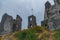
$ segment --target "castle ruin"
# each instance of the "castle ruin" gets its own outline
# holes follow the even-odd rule
[[[37,26],[36,19],[37,18],[33,15],[32,15],[28,17],[28,28],[30,28],[36,26]]]
[[[22,18],[18,15],[17,14],[16,19],[12,19],[14,18],[6,13],[2,16],[2,19],[0,25],[0,36],[4,34],[10,34],[14,32],[19,31],[21,30],[22,22]],[[36,19],[37,18],[33,15],[32,15],[28,17],[28,28],[34,27],[37,26]]]
[[[22,20],[22,19],[18,14],[16,18],[17,19],[12,19],[14,18],[6,13],[2,16],[2,19],[0,25],[0,35],[7,34],[9,34],[13,32],[21,30]]]
[[[56,4],[52,5],[50,4],[48,0],[45,4],[45,10],[44,19],[41,23],[42,26],[44,26],[50,30],[60,29],[60,0],[54,0],[54,3]],[[21,30],[22,22],[22,18],[18,15],[17,14],[16,19],[12,19],[14,18],[6,13],[2,16],[2,19],[0,23],[0,35],[7,34],[11,34],[9,33],[15,32]],[[28,17],[28,28],[35,27],[37,26],[36,19],[37,18],[33,15],[29,16]]]
[[[48,0],[45,4],[45,12],[44,17],[44,21],[41,22],[41,25],[46,27],[47,28],[51,30],[60,29],[60,0],[54,0],[54,3],[56,4],[52,5],[50,4]]]

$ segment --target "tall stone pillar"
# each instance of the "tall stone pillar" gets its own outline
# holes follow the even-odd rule
[[[4,23],[4,34],[8,34],[12,33],[13,29],[12,30],[13,24],[13,18],[11,16],[7,16],[9,17],[6,17],[6,19]]]

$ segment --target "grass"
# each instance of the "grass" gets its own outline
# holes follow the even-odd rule
[[[37,35],[34,34],[37,33],[38,30],[42,30],[41,29],[33,28],[35,29],[31,28],[30,29],[24,30],[15,34],[15,37],[19,38],[17,39],[20,40],[37,40]]]
[[[53,38],[54,36],[53,37],[51,33],[54,33],[49,31],[50,31],[43,27],[38,26],[33,28],[31,28],[21,31],[15,34],[15,36],[18,40],[50,40],[50,39],[55,39]],[[54,34],[53,35],[54,35]]]
[[[24,30],[22,30],[12,34],[11,36],[12,40],[17,40],[15,39],[20,40],[60,40],[60,29],[52,31],[49,30],[43,27],[37,26],[38,27],[31,28]],[[2,37],[0,37],[0,40],[1,40]]]
[[[0,35],[0,40],[1,40],[1,36]]]
[[[12,33],[12,37],[13,39],[11,40],[15,40],[15,38],[18,40],[60,40],[60,30],[57,30],[51,31],[43,27],[37,26],[38,27],[31,28],[24,30],[19,31],[13,34]],[[1,36],[0,39],[1,40]]]
[[[60,40],[60,29],[56,30],[55,29],[56,35],[55,36],[56,40]]]

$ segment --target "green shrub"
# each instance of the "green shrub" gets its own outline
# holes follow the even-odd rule
[[[37,33],[38,29],[39,30],[41,29],[31,28],[27,30],[24,30],[15,34],[15,35],[18,39],[19,40],[37,40],[37,35],[34,34]]]
[[[42,31],[46,29],[45,28],[37,26],[37,27],[26,29],[28,30],[24,30],[15,34],[16,35],[14,36],[18,38],[18,40],[37,40],[38,35],[35,34],[37,33],[44,32]]]
[[[15,36],[16,38],[17,36],[18,40],[25,40],[26,34],[28,34],[24,31],[22,32],[16,33]]]
[[[60,40],[60,28],[59,30],[55,30],[56,34],[55,36],[56,40]]]
[[[33,31],[28,30],[27,31],[23,31],[15,34],[15,37],[19,38],[17,39],[20,40],[36,40],[37,36],[33,33],[31,32]]]
[[[25,40],[37,40],[37,35],[35,35],[35,31],[33,30],[28,30],[27,33]]]

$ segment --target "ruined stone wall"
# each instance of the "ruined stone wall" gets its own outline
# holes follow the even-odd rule
[[[2,17],[2,19],[0,25],[0,33],[1,35],[6,34],[7,34],[17,31],[21,30],[22,23],[22,19],[18,14],[16,18],[17,19],[13,19],[13,17],[5,13]]]
[[[37,18],[33,15],[32,15],[28,17],[28,28],[30,28],[36,26],[37,26],[36,19]]]
[[[60,29],[60,3],[57,1],[60,1],[60,0],[54,0],[54,3],[56,4],[52,5],[47,1],[45,4],[45,9],[44,20],[42,21],[43,23],[41,24],[47,27],[48,26],[48,29],[52,30],[59,29]],[[44,21],[47,20],[49,21]],[[47,22],[47,26],[46,25]]]
[[[5,21],[4,24],[4,34],[8,34],[12,33],[13,29],[12,31],[13,24],[13,20],[11,16],[8,16]]]

